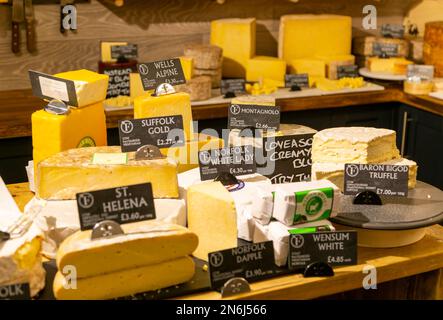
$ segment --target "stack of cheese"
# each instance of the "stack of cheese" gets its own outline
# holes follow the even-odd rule
[[[198,240],[196,235],[183,227],[176,225],[151,221],[140,222],[122,225],[123,234],[111,237],[91,240],[91,231],[79,231],[67,238],[62,244],[57,254],[57,266],[59,270],[54,279],[53,289],[55,297],[62,300],[111,299],[164,288],[186,282],[192,279],[195,271],[194,261],[188,256],[197,248]],[[75,267],[76,282],[74,288],[71,277]]]
[[[306,15],[290,15],[282,16],[280,21],[279,40],[279,58],[283,59],[288,64],[290,73],[302,74],[305,73],[309,74],[310,85],[314,85],[317,80],[327,78],[331,80],[337,80],[337,70],[338,66],[354,65],[355,59],[351,52],[352,30],[352,17],[335,15],[316,15],[308,14]]]
[[[167,116],[181,115],[183,119],[185,146],[178,147],[162,148],[161,152],[170,158],[175,159],[178,163],[178,171],[181,172],[194,168],[198,166],[198,151],[217,148],[221,148],[224,140],[204,134],[194,133],[192,115],[190,95],[184,92],[178,92],[170,94],[154,96],[150,94],[145,94],[139,97],[134,100],[134,118],[145,118]]]
[[[409,177],[408,184],[409,188],[414,188],[416,184],[417,164],[413,161],[405,159],[400,157],[399,151],[396,146],[396,134],[394,130],[362,127],[338,127],[320,131],[314,135],[312,151],[312,180],[326,179],[332,182],[342,190],[344,186],[344,165],[347,163],[359,163],[363,164],[376,163],[395,165],[409,165]]]
[[[423,51],[424,62],[427,64],[434,65],[435,69],[435,77],[443,77],[443,21],[436,21],[434,22],[429,22],[425,24],[424,42]]]
[[[74,81],[77,96],[78,108],[70,108],[68,113],[63,115],[52,114],[45,110],[41,110],[37,111],[32,114],[32,131],[33,155],[35,170],[40,162],[50,156],[62,151],[73,148],[99,146],[103,146],[107,144],[106,120],[103,105],[106,95],[108,83],[108,76],[90,71],[86,70],[78,70],[55,74],[54,76],[65,79]]]

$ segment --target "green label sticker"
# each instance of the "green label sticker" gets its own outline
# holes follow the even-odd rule
[[[77,148],[90,147],[95,147],[96,145],[96,144],[93,138],[89,136],[82,138],[79,143],[78,142]]]
[[[333,200],[334,196],[334,192],[333,188],[322,188],[320,189],[296,192],[295,194],[296,204],[296,208],[294,214],[294,223],[299,223],[307,221],[316,221],[325,219],[329,218],[332,211]]]
[[[94,153],[93,155],[92,164],[101,165],[112,165],[127,164],[128,159],[127,154],[128,153]]]

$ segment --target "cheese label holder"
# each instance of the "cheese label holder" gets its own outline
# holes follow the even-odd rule
[[[163,148],[183,146],[185,143],[183,121],[183,117],[180,115],[173,115],[171,116],[155,117],[149,118],[125,120],[121,120],[118,122],[120,146],[121,146],[123,152],[130,152],[135,151],[144,145],[152,145]]]
[[[250,104],[251,105],[235,104],[231,104],[228,110],[228,129],[242,129],[250,127],[267,130],[278,130],[280,125],[280,106],[266,106]]]
[[[221,294],[222,298],[225,298],[233,296],[238,294],[250,292],[251,290],[250,286],[247,280],[241,277],[236,277],[228,280],[223,286],[221,290]]]
[[[340,79],[345,77],[349,77],[353,78],[358,77],[360,76],[358,70],[359,69],[357,65],[345,65],[341,66],[337,66],[337,78]]]
[[[398,44],[386,43],[374,42],[373,45],[373,54],[374,56],[385,57],[394,57],[398,56]]]
[[[298,90],[292,90],[292,87],[295,85],[299,87],[300,89],[303,88],[308,88],[309,86],[309,76],[306,72],[302,74],[286,74],[285,77],[285,87],[287,88],[291,88],[291,91],[300,91]]]
[[[120,224],[136,222],[155,219],[156,215],[151,183],[140,184],[80,193],[76,194],[77,206],[79,214],[80,228],[82,231],[92,229],[98,223],[105,220],[111,220]]]
[[[434,70],[436,68],[432,65],[420,65],[414,64],[412,65],[408,65],[407,68],[407,77],[408,79],[412,78],[412,79],[416,78],[429,80],[433,79],[434,75]]]
[[[236,96],[236,94],[241,93],[245,93],[245,79],[223,79],[220,84],[221,94],[224,95],[224,98],[232,98]]]
[[[218,149],[205,150],[198,153],[200,177],[202,181],[207,180],[213,180],[223,172],[227,172],[235,176],[257,173],[257,169],[254,154],[254,147],[250,144],[245,146],[241,146],[229,147]]]
[[[363,191],[371,191],[380,196],[395,196],[408,197],[408,177],[409,167],[405,165],[366,164],[354,164],[345,164],[344,173],[344,189],[343,193],[346,195],[356,195]]]
[[[74,81],[70,80],[63,79],[50,75],[36,71],[28,70],[29,75],[33,93],[33,95],[47,100],[59,100],[65,103],[70,106],[77,107],[78,105],[77,95],[76,93]]]
[[[219,291],[224,287],[229,287],[228,280],[235,278],[242,278],[248,282],[256,281],[274,276],[276,272],[276,268],[274,258],[274,250],[272,240],[264,242],[249,244],[229,249],[208,253],[208,259],[209,271],[211,286],[213,290]]]
[[[94,225],[91,235],[91,240],[95,240],[104,238],[108,238],[116,236],[123,235],[124,233],[123,229],[121,227],[117,222],[110,220],[104,220]]]
[[[12,284],[8,285],[0,286],[0,300],[31,300],[30,287],[29,283],[20,283],[18,284]]]
[[[62,101],[54,99],[50,101],[49,102],[44,108],[45,111],[51,114],[58,115],[66,115],[70,113],[70,109],[68,105],[67,105]]]
[[[111,58],[113,59],[117,59],[117,61],[126,61],[134,59],[136,59],[138,55],[138,49],[136,44],[130,44],[126,45],[111,45]]]
[[[155,88],[164,83],[166,83],[172,86],[182,84],[186,82],[180,59],[176,58],[164,60],[138,64],[138,68],[140,75],[143,87],[145,91],[151,90]]]
[[[289,239],[289,245],[288,266],[290,270],[299,271],[303,272],[311,263],[323,262],[332,266],[351,265],[357,264],[357,231],[322,231],[324,232],[308,233],[301,234],[295,233],[290,234]]]
[[[166,157],[160,151],[158,147],[151,145],[145,145],[139,148],[138,148],[135,154],[135,159],[136,161],[145,160],[149,160],[162,159]]]

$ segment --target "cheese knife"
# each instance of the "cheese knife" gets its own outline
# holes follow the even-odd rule
[[[36,41],[35,37],[34,18],[34,14],[32,0],[24,0],[25,12],[26,30],[26,34],[27,48],[28,52],[33,53],[36,51]]]
[[[19,53],[20,51],[20,23],[24,21],[24,5],[23,0],[13,0],[12,7],[12,52],[15,53]]]

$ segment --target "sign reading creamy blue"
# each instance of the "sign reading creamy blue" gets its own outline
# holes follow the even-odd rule
[[[119,135],[122,152],[130,152],[135,151],[142,146],[147,145],[153,145],[160,148],[184,146],[185,142],[183,127],[183,119],[181,115],[174,115],[172,116],[156,117],[139,119],[123,120],[119,121]]]
[[[357,263],[357,231],[328,231],[322,232],[301,234],[296,232],[292,233],[290,231],[289,244],[288,267],[292,270],[305,269],[310,263],[317,262],[325,262],[332,266],[347,265],[353,265]]]
[[[31,299],[30,292],[30,288],[29,283],[21,283],[17,284],[12,284],[8,285],[0,286],[0,300],[29,300]]]
[[[355,195],[366,190],[374,192],[381,196],[398,196],[407,197],[408,193],[408,185],[409,167],[405,165],[369,164],[345,164],[344,177],[344,195]]]
[[[111,220],[121,224],[129,223],[153,219],[157,218],[156,216],[151,183],[125,186],[95,191],[80,193],[76,194],[77,205],[79,214],[81,230],[85,230],[92,229],[96,223],[106,220]]]
[[[229,129],[241,129],[249,127],[260,129],[278,130],[280,123],[280,106],[272,106],[235,104],[231,104],[228,110],[228,125]]]
[[[151,90],[157,88],[160,84],[165,83],[169,84],[173,86],[185,83],[186,82],[180,59],[174,58],[175,59],[170,59],[146,63],[142,63],[138,64],[138,69],[140,74],[143,87],[145,91]]]
[[[208,254],[209,271],[211,286],[214,290],[218,290],[230,279],[236,277],[243,277],[249,282],[255,281],[269,277],[276,273],[276,267],[274,257],[274,250],[272,240],[267,242],[255,243],[237,247],[230,249],[214,252]]]

